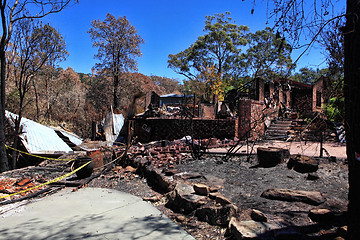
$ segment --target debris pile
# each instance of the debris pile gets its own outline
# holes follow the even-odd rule
[[[39,184],[43,181],[44,177],[39,177],[35,178],[25,178],[18,180],[19,179],[9,178],[1,178],[0,181],[0,197],[1,197],[13,194],[19,192],[21,192],[19,198],[20,196],[24,196],[27,194],[34,193],[34,192],[45,188],[44,186],[39,188],[37,189],[39,190],[30,190],[27,192],[22,192],[22,191],[33,188],[35,186]],[[8,200],[11,198],[9,197],[7,197],[2,199],[6,200]]]
[[[135,162],[137,167],[139,162],[146,165],[151,165],[156,168],[174,168],[175,165],[182,163],[184,159],[188,158],[194,147],[202,147],[203,151],[213,148],[225,148],[234,144],[234,140],[220,140],[215,138],[200,140],[202,141],[193,140],[189,137],[184,137],[183,139],[172,141],[157,141],[145,144],[139,143],[132,145],[128,150],[128,157]],[[123,151],[121,148],[116,151],[116,156]]]

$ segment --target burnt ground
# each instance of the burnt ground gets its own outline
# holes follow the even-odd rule
[[[307,180],[308,174],[299,173],[287,168],[286,161],[274,167],[268,168],[258,167],[256,157],[237,156],[227,161],[223,161],[222,156],[208,155],[199,160],[193,160],[189,156],[179,164],[175,165],[177,172],[173,177],[177,181],[196,183],[201,183],[218,188],[221,193],[239,207],[239,220],[250,220],[250,209],[256,209],[262,211],[271,220],[278,220],[291,226],[295,226],[301,231],[317,239],[333,239],[334,234],[326,234],[335,232],[337,227],[345,225],[343,217],[328,225],[320,226],[310,220],[308,216],[309,210],[317,208],[325,208],[341,212],[346,210],[347,204],[348,174],[347,166],[344,160],[331,161],[327,158],[320,159],[319,168],[316,173],[320,179],[314,180]],[[179,224],[184,229],[197,239],[226,239],[225,234],[226,229],[199,221],[191,215],[183,216],[173,212],[165,207],[166,196],[155,191],[148,186],[146,179],[139,176],[133,168],[125,169],[117,168],[93,180],[87,186],[111,188],[129,193],[152,202],[159,210]],[[281,188],[298,190],[319,191],[327,199],[322,205],[315,206],[299,202],[290,202],[275,200],[269,200],[261,197],[262,192],[272,188]]]

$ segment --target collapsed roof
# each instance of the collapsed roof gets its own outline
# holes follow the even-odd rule
[[[82,144],[82,139],[74,134],[64,130],[54,129],[50,127],[43,125],[29,119],[22,117],[20,125],[22,130],[19,137],[23,145],[29,153],[39,155],[56,155],[60,154],[73,152],[73,149],[69,146],[77,146]],[[5,113],[6,118],[12,127],[15,127],[15,120],[18,119],[18,115],[7,111]]]

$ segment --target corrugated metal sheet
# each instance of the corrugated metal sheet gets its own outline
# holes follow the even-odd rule
[[[124,124],[124,118],[122,114],[114,114],[111,107],[111,109],[107,114],[103,122],[103,127],[106,141],[112,144],[113,143],[114,143],[118,136]]]
[[[23,144],[29,153],[34,154],[55,154],[72,152],[73,151],[56,133],[54,129],[25,118],[22,118],[21,123],[23,133],[19,136]],[[18,115],[6,111],[6,117],[14,127],[14,119],[18,118]],[[68,136],[68,137],[73,139],[75,136]],[[79,142],[78,138],[76,141],[75,142]]]

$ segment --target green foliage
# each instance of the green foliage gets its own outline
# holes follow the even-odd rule
[[[177,54],[169,54],[168,66],[176,72],[183,75],[189,79],[194,80],[196,79],[198,75],[203,73],[204,69],[211,67],[216,68],[216,74],[220,74],[222,77],[232,75],[236,70],[235,68],[241,60],[241,48],[246,45],[247,41],[244,34],[249,30],[247,26],[239,25],[235,24],[228,12],[224,14],[216,14],[213,16],[207,16],[206,18],[204,32],[207,33],[203,36],[198,37],[197,41],[188,48]]]
[[[198,37],[195,43],[183,51],[177,54],[169,54],[168,66],[176,72],[185,76],[189,80],[184,82],[181,90],[185,93],[193,93],[207,97],[213,94],[223,95],[225,90],[228,86],[228,82],[241,71],[243,55],[241,53],[242,48],[247,44],[246,33],[249,29],[248,26],[238,25],[231,19],[229,11],[224,14],[216,14],[213,16],[206,16],[204,31],[205,35]]]
[[[316,82],[320,77],[325,76],[329,76],[330,71],[327,68],[319,69],[314,70],[314,69],[306,67],[304,67],[299,69],[299,72],[297,72],[290,78],[293,80],[299,82],[306,83],[310,84]]]
[[[332,121],[337,122],[342,122],[344,121],[345,111],[345,104],[344,97],[334,97],[329,100],[329,103],[324,106],[323,105],[324,112],[327,118]]]
[[[290,55],[292,50],[290,45],[285,41],[285,39],[274,33],[271,28],[268,27],[263,30],[257,31],[248,35],[249,43],[249,48],[244,56],[244,60],[246,68],[248,74],[252,75],[253,78],[260,77],[264,79],[272,79],[281,75],[284,75],[291,71],[293,67],[292,60]]]

